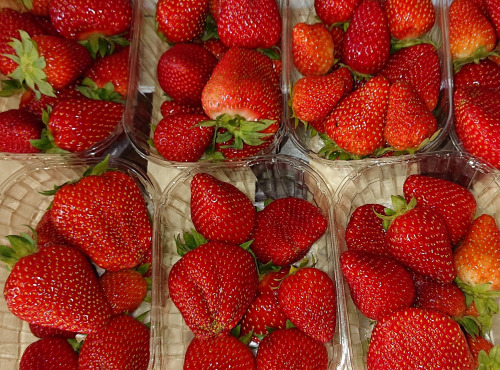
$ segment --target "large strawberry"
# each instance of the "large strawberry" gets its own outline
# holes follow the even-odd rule
[[[391,35],[397,39],[402,40],[417,38],[427,33],[434,25],[436,16],[432,0],[387,0],[384,4],[384,8],[386,12],[389,24]]]
[[[149,357],[150,330],[146,326],[131,316],[127,315],[119,315],[114,317],[103,327],[87,336],[81,348],[78,361],[79,369],[83,370],[87,369],[106,368],[111,369],[128,368],[140,370],[148,369]]]
[[[276,0],[225,0],[220,2],[220,10],[217,20],[217,31],[223,44],[229,47],[241,47],[253,49],[260,48],[269,48],[277,44],[281,37],[282,23],[281,16]]]
[[[58,370],[78,370],[78,355],[67,341],[61,338],[44,338],[30,344],[23,352],[19,365],[19,370],[49,369]]]
[[[387,61],[390,51],[390,35],[387,17],[379,2],[375,0],[363,0],[354,11],[352,20],[349,25],[344,39],[342,55],[346,64],[354,71],[361,74],[373,74],[379,71]]]
[[[328,25],[332,25],[338,23],[344,23],[350,21],[352,17],[354,11],[356,7],[357,7],[361,0],[314,0],[314,8],[319,19],[324,23]]]
[[[414,174],[409,176],[404,182],[403,191],[405,198],[408,203],[414,196],[419,204],[431,208],[438,213],[444,218],[452,243],[456,245],[463,237],[471,225],[475,215],[477,207],[476,201],[473,195],[467,188],[447,180],[423,175]]]
[[[12,268],[4,287],[4,295],[8,308],[13,314],[21,319],[33,324],[48,326],[70,331],[82,333],[89,333],[104,325],[111,316],[111,310],[100,288],[97,277],[92,266],[84,254],[74,248],[60,245],[52,245],[37,251],[32,239],[26,235],[20,236],[10,236],[12,248],[8,247],[2,248],[2,260]],[[72,303],[78,301],[78,306]]]
[[[327,135],[341,148],[350,153],[360,156],[367,155],[384,146],[383,131],[385,123],[385,119],[389,98],[389,83],[384,77],[378,76],[371,79],[363,86],[355,90],[340,102],[335,108],[325,123],[326,131]]]
[[[186,350],[183,369],[188,370],[211,369],[216,365],[218,368],[225,369],[257,370],[255,358],[250,348],[234,337],[230,335],[222,335],[217,337],[206,339],[193,338]]]
[[[280,285],[278,295],[278,299],[279,305],[284,313],[295,326],[309,336],[321,342],[325,343],[331,340],[335,331],[336,325],[337,310],[336,289],[333,281],[324,271],[314,268],[305,267],[297,270],[283,280]]]
[[[196,230],[209,240],[240,244],[250,239],[250,236],[254,228],[255,218],[255,209],[250,199],[240,190],[228,182],[222,181],[207,173],[198,173],[193,178],[191,182],[191,218]]]
[[[203,339],[228,334],[237,324],[254,298],[257,290],[258,278],[256,266],[252,255],[240,246],[218,242],[208,242],[186,253],[171,269],[168,280],[168,285],[171,299],[181,313],[187,325],[199,339]]]
[[[355,305],[360,311],[364,315],[373,320],[378,320],[387,315],[399,310],[410,307],[413,303],[415,299],[415,287],[410,273],[399,263],[394,258],[361,251],[345,251],[340,258],[340,264],[342,272],[349,286],[351,297]]]
[[[252,237],[253,241],[250,247],[259,262],[264,263],[270,262],[279,266],[285,266],[298,261],[305,256],[315,241],[323,235],[327,226],[327,220],[318,207],[304,199],[293,197],[287,197],[274,200],[261,211],[257,213],[255,227]]]
[[[120,171],[107,169],[107,159],[91,169],[79,180],[65,184],[56,189],[52,205],[52,216],[54,224],[61,235],[73,245],[77,246],[88,254],[97,265],[107,270],[114,271],[134,267],[141,263],[147,251],[151,248],[152,234],[152,229],[145,201],[138,185],[130,175]]]
[[[38,119],[35,115],[30,112],[19,109],[12,109],[0,113],[0,131],[3,133],[0,137],[0,152],[17,153],[36,153],[40,151],[31,144],[29,140],[39,139],[41,136],[43,125],[42,121]]]
[[[430,311],[418,308],[408,308],[408,309],[396,312],[378,321],[371,335],[367,358],[367,369],[388,369],[397,368],[406,369],[427,368],[472,369],[473,361],[465,336],[458,324],[446,315],[437,311]]]
[[[110,305],[113,315],[118,315],[123,313],[132,312],[137,309],[146,297],[148,289],[148,284],[139,271],[130,269],[124,269],[117,271],[105,271],[99,278],[99,282],[102,288],[103,293]]]
[[[466,151],[478,157],[496,167],[500,169],[500,146],[498,140],[500,133],[500,125],[498,124],[500,117],[500,107],[498,103],[500,96],[500,88],[489,88],[477,86],[468,86],[455,91],[454,98],[455,130]]]
[[[496,88],[500,88],[500,66],[491,60],[489,59],[484,59],[477,63],[472,62],[464,65],[459,71],[454,74],[454,88],[457,90],[463,87],[472,85]]]

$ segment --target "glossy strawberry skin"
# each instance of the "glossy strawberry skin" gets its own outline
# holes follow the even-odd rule
[[[384,4],[384,9],[386,12],[389,24],[391,35],[396,38],[402,40],[417,38],[427,33],[434,25],[436,16],[433,4],[431,0],[420,1],[414,0],[387,0]]]
[[[484,0],[485,6],[486,4],[487,13],[491,22],[495,29],[496,33],[497,39],[500,39],[500,4],[495,0]]]
[[[99,278],[99,282],[102,289],[103,293],[110,305],[113,315],[117,315],[125,313],[131,313],[135,311],[143,301],[147,294],[148,289],[148,285],[145,279],[137,270],[125,269],[118,271],[105,271]]]
[[[346,1],[340,0],[314,0],[314,6],[315,10],[318,17],[324,24],[331,25],[337,23],[344,23],[351,20],[354,10],[357,7],[361,0],[350,0]]]
[[[160,111],[163,117],[171,116],[179,114],[205,114],[202,108],[198,106],[194,107],[187,105],[180,104],[172,100],[167,100],[162,103],[160,107]]]
[[[260,279],[258,287],[258,292],[262,294],[273,294],[277,300],[278,296],[279,286],[281,282],[289,273],[291,267],[284,267],[277,271],[272,271],[266,274]]]
[[[205,26],[206,18],[208,12],[209,0],[189,0],[188,2],[177,0],[161,0],[157,2],[156,15],[156,21],[158,25],[158,31],[165,36],[166,40],[171,43],[181,43],[191,41],[202,35]]]
[[[257,290],[258,278],[255,263],[251,254],[239,246],[217,242],[209,242],[185,254],[172,268],[169,275],[168,282],[170,297],[181,313],[187,325],[193,332],[196,337],[203,339],[228,334],[237,324],[254,298]]]
[[[19,364],[19,370],[49,369],[58,370],[78,370],[78,355],[67,341],[61,338],[45,338],[34,342],[27,347],[24,351]]]
[[[489,59],[484,59],[477,63],[469,63],[463,66],[458,72],[454,74],[454,86],[456,90],[466,86],[479,86],[495,88],[500,88],[500,66],[491,60]]]
[[[30,140],[35,139],[39,139],[41,135],[43,124],[35,115],[30,112],[18,109],[12,109],[0,113],[0,129],[2,132],[2,136],[0,139],[0,152],[15,153],[37,153],[41,151],[31,145]]]
[[[37,235],[37,248],[40,249],[52,244],[67,244],[66,240],[63,237],[57,230],[53,222],[52,217],[52,212],[49,208],[44,214],[40,220],[37,224],[35,228]]]

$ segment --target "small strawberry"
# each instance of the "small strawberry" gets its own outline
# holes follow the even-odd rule
[[[469,63],[464,65],[459,71],[454,74],[454,85],[455,91],[466,86],[479,86],[495,88],[500,88],[500,66],[491,60],[489,59],[484,59],[477,63]]]
[[[345,251],[340,258],[340,264],[342,272],[349,286],[351,297],[355,305],[362,314],[373,320],[379,320],[385,316],[399,310],[410,307],[413,303],[415,299],[415,287],[410,273],[398,262],[393,258],[362,251]]]
[[[274,265],[285,266],[298,261],[305,256],[315,241],[323,235],[327,227],[328,221],[317,206],[304,199],[293,197],[288,197],[274,200],[256,215],[255,228],[252,235],[253,242],[250,247],[259,262],[264,263],[272,262]]]
[[[308,24],[301,22],[293,26],[292,33],[292,49],[293,61],[296,68],[303,76],[316,75],[326,75],[334,65],[334,45],[332,36],[324,24],[320,23],[312,24]]]
[[[49,245],[56,244],[63,245],[68,244],[62,236],[57,230],[52,219],[52,213],[51,209],[48,209],[37,224],[35,229],[37,237],[37,248],[40,249],[45,247]]]
[[[474,360],[474,368],[477,369],[489,368],[493,369],[500,365],[500,359],[498,355],[496,357],[492,356],[488,356],[492,350],[498,354],[500,346],[495,348],[493,344],[488,340],[483,337],[479,336],[473,336],[467,333],[466,332],[466,337],[472,356]],[[488,367],[489,364],[492,367]],[[479,353],[484,352],[481,354]]]
[[[319,19],[324,23],[328,25],[332,25],[338,23],[345,23],[351,20],[353,13],[355,9],[362,0],[314,0],[314,8]]]
[[[180,104],[172,100],[166,100],[161,104],[160,109],[161,115],[164,117],[180,114],[204,114],[203,108],[199,107],[194,107]]]
[[[59,338],[43,338],[32,343],[24,350],[19,365],[19,370],[33,370],[40,369],[63,370],[78,370],[78,354],[74,351],[72,347],[65,339]]]
[[[334,26],[330,30],[330,34],[331,34],[334,45],[334,55],[336,60],[343,62],[343,55],[342,53],[343,49],[343,45],[345,36],[345,32],[343,28]]]
[[[407,177],[403,186],[403,191],[406,201],[409,202],[413,196],[417,199],[417,203],[432,209],[443,217],[447,227],[452,242],[455,246],[463,237],[472,224],[477,208],[476,200],[470,191],[466,188],[450,181],[423,175],[414,174]]]
[[[249,252],[236,245],[217,242],[208,242],[186,253],[171,269],[168,280],[168,285],[171,299],[181,313],[186,324],[193,332],[196,337],[203,339],[228,334],[237,324],[243,316],[256,295],[258,280],[257,269],[253,258]]]
[[[195,162],[199,160],[213,141],[214,131],[214,127],[205,127],[197,125],[201,122],[209,119],[205,114],[175,114],[163,118],[154,129],[153,142],[156,149],[162,157],[169,161],[190,162]]]
[[[289,275],[290,267],[283,267],[278,271],[272,271],[265,274],[259,281],[258,292],[262,294],[273,294],[277,300],[278,296],[278,292],[279,286],[284,278]]]
[[[430,311],[418,308],[409,308],[394,313],[377,322],[371,336],[367,359],[367,369],[388,369],[397,368],[408,369],[425,368],[472,369],[473,360],[465,337],[458,324],[446,315],[437,311]]]
[[[139,370],[148,368],[149,358],[149,353],[150,331],[146,326],[133,317],[126,315],[119,315],[114,317],[104,326],[98,330],[87,335],[79,354],[78,364],[80,370],[101,368],[116,369],[130,368]]]
[[[216,60],[220,60],[225,53],[226,51],[230,49],[219,40],[221,39],[213,39],[213,38],[202,42],[202,46],[213,54],[218,59]]]
[[[34,147],[29,140],[40,139],[43,127],[43,123],[33,113],[19,109],[11,109],[0,113],[0,130],[2,134],[0,138],[0,152],[15,153],[36,153],[41,151]]]
[[[75,338],[77,333],[56,328],[48,326],[44,326],[30,323],[29,326],[31,333],[35,336],[39,338],[44,338],[51,337],[67,339]]]
[[[243,142],[241,149],[234,148],[234,139],[230,139],[229,141],[221,143],[216,143],[216,155],[220,153],[224,159],[229,160],[235,160],[249,158],[261,154],[269,153],[269,149],[272,143],[270,140],[265,140],[262,144],[256,145],[249,145]],[[222,130],[224,129],[218,129],[218,136]]]
[[[340,102],[335,108],[325,123],[326,131],[327,135],[341,148],[350,153],[360,156],[367,155],[384,146],[383,132],[387,107],[389,99],[389,82],[383,77],[379,76],[371,79],[362,87],[355,90]]]
[[[276,330],[265,337],[260,344],[256,359],[258,370],[293,369],[327,370],[328,365],[328,353],[324,344],[316,340],[305,334],[295,327],[290,329]]]
[[[276,0],[225,0],[220,2],[220,11],[217,18],[217,31],[223,44],[229,47],[242,47],[251,49],[264,48],[269,48],[277,44],[281,36],[282,24],[281,15]]]
[[[401,81],[397,81],[391,85],[389,95],[389,100],[386,117],[386,123],[384,129],[384,137],[388,145],[398,150],[414,152],[419,149],[424,141],[430,139],[437,129],[437,119],[428,108],[425,102],[410,83]]]
[[[432,28],[435,22],[436,16],[432,0],[387,0],[384,4],[384,8],[386,12],[389,24],[389,28],[392,36],[400,40],[414,39],[424,35]]]
[[[103,293],[110,305],[113,315],[118,315],[124,313],[131,313],[136,310],[146,297],[148,289],[148,283],[138,271],[129,269],[124,269],[119,271],[105,271],[99,278],[99,282],[102,289]]]
[[[375,0],[363,0],[355,10],[344,39],[342,55],[346,64],[355,72],[366,75],[374,74],[380,70],[388,60],[390,51],[390,35],[387,17],[379,2]]]
[[[333,280],[324,272],[318,269],[305,267],[297,270],[283,280],[280,285],[278,295],[278,299],[279,305],[289,320],[299,329],[310,337],[323,343],[325,343],[331,340],[335,331],[336,325],[336,312],[337,308],[336,297],[336,289]]]
[[[183,105],[198,106],[201,104],[201,97],[203,89],[210,77],[214,68],[218,62],[216,57],[210,52],[200,45],[194,44],[176,44],[161,55],[157,67],[158,83],[168,96],[178,103]]]
[[[203,34],[204,29],[208,12],[209,0],[188,0],[187,2],[183,0],[159,0],[156,5],[156,19],[158,30],[166,39],[168,42],[173,44],[187,42],[194,40]]]

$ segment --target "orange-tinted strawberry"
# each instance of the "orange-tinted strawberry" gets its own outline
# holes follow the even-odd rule
[[[351,20],[355,8],[357,7],[361,0],[314,0],[314,6],[315,10],[318,17],[322,22],[328,25],[332,25],[336,23],[343,23],[347,22]]]
[[[417,38],[427,33],[434,25],[436,17],[432,0],[388,0],[384,2],[384,8],[386,12],[389,24],[391,35],[397,39],[402,40]]]
[[[110,305],[113,315],[118,315],[124,313],[131,313],[136,310],[146,297],[148,289],[148,283],[138,271],[129,269],[124,269],[119,271],[105,271],[99,278],[99,282],[102,289],[103,293]]]
[[[460,70],[454,74],[454,83],[455,91],[465,86],[472,86],[470,85],[496,88],[500,88],[500,65],[489,59],[484,59],[477,63],[469,63],[462,66]]]
[[[30,143],[30,140],[40,139],[43,127],[43,122],[30,112],[19,109],[11,109],[0,113],[0,129],[2,133],[0,140],[0,152],[15,153],[36,153],[41,152]]]
[[[65,339],[59,338],[44,338],[30,344],[24,351],[19,364],[19,370],[52,369],[78,370],[78,354],[74,351],[72,347]]]
[[[188,42],[192,41],[201,36],[205,27],[206,19],[208,12],[209,0],[190,0],[186,2],[182,0],[159,0],[156,5],[156,19],[158,30],[166,38],[167,42],[174,44]]]

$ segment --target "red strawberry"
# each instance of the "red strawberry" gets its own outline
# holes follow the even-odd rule
[[[355,90],[340,102],[335,108],[329,117],[325,124],[327,135],[341,148],[350,153],[360,156],[367,155],[384,146],[383,133],[385,118],[389,97],[389,82],[383,77],[379,76],[371,79],[362,87]]]
[[[80,351],[78,362],[80,370],[101,368],[116,369],[122,368],[147,369],[149,361],[149,351],[150,333],[148,328],[136,319],[127,315],[120,315],[114,317],[103,327],[87,336]]]
[[[154,129],[153,141],[156,149],[162,157],[169,161],[190,162],[198,161],[213,141],[214,131],[214,127],[208,127],[196,126],[201,122],[209,119],[205,114],[175,114],[163,118]]]
[[[213,54],[218,59],[216,60],[220,60],[225,53],[229,48],[220,41],[220,39],[210,39],[202,42],[202,46]]]
[[[78,355],[67,341],[61,338],[44,338],[30,344],[23,353],[19,366],[19,370],[32,370],[41,369],[64,370],[78,370]]]
[[[41,136],[43,125],[42,121],[38,119],[35,115],[30,112],[19,109],[11,109],[0,113],[0,130],[2,134],[0,138],[0,152],[15,153],[36,153],[41,151],[31,145],[30,140],[39,139]]]
[[[489,18],[496,31],[497,40],[498,39],[500,39],[500,4],[495,0],[484,0],[487,10]]]
[[[278,299],[278,290],[282,280],[288,275],[289,275],[290,267],[284,267],[277,271],[273,271],[266,274],[261,278],[259,282],[258,289],[259,293],[264,294],[273,294]]]
[[[205,173],[197,173],[193,178],[191,184],[191,218],[196,230],[209,240],[221,241],[229,243],[240,244],[248,240],[254,228],[255,213],[255,209],[250,199],[241,191],[233,185],[227,182],[221,181],[209,174]]]
[[[264,141],[262,144],[256,145],[249,145],[243,142],[242,148],[238,149],[233,147],[234,143],[234,139],[230,139],[229,141],[221,143],[216,143],[216,154],[221,153],[222,157],[228,160],[233,160],[249,158],[256,155],[269,153],[269,149],[272,142],[269,140]],[[219,133],[224,130],[221,129],[217,131]]]
[[[269,48],[277,44],[281,37],[282,23],[281,16],[276,0],[225,0],[220,2],[220,11],[217,18],[217,31],[223,44],[229,47],[242,47],[251,49],[264,48]]]
[[[494,347],[494,346],[491,342],[484,338],[479,336],[473,336],[467,333],[466,332],[466,337],[472,356],[474,360],[474,368],[477,369],[481,368],[480,365],[487,366],[482,360],[488,359],[487,360],[491,359],[487,356]],[[498,359],[494,363],[493,361],[492,365],[499,365]],[[485,353],[480,356],[481,350]]]
[[[256,366],[255,359],[253,354],[249,347],[236,338],[230,335],[222,335],[217,337],[205,339],[193,338],[188,347],[184,359],[184,364],[183,369],[188,370],[211,369],[215,367],[223,369],[255,370]]]
[[[356,7],[357,7],[361,0],[314,0],[314,6],[315,10],[318,17],[322,22],[328,25],[332,25],[338,23],[344,23],[350,21],[352,17],[354,11]]]
[[[328,353],[324,344],[316,340],[305,334],[296,328],[280,330],[274,331],[265,337],[260,344],[256,359],[258,370],[290,369],[326,370],[328,366]]]
[[[362,314],[373,320],[379,320],[385,316],[394,312],[411,306],[415,298],[415,287],[410,273],[400,264],[393,258],[362,251],[345,251],[340,258],[340,264],[342,272],[349,286],[351,297],[355,305]]]
[[[363,0],[353,13],[353,18],[346,32],[343,45],[343,50],[342,54],[345,62],[351,69],[360,74],[373,74],[377,72],[382,68],[389,58],[390,46],[390,33],[387,18],[383,9],[379,2],[375,0]]]
[[[183,105],[198,106],[201,104],[201,96],[203,89],[210,77],[214,68],[218,62],[216,57],[210,52],[200,45],[194,44],[177,44],[162,54],[158,62],[157,69],[157,73],[159,85],[165,92],[169,96],[178,103]]]
[[[301,268],[284,279],[281,283],[278,294],[279,305],[287,317],[296,327],[309,336],[321,342],[325,343],[331,340],[335,331],[336,325],[336,312],[337,308],[336,299],[336,290],[333,280],[324,272],[315,268]]]
[[[477,207],[476,200],[470,191],[464,187],[450,181],[423,175],[415,175],[408,176],[403,187],[404,198],[409,202],[413,196],[417,199],[417,203],[432,209],[443,217],[447,227],[452,243],[456,245],[463,237],[471,225],[475,215]]]
[[[205,26],[207,13],[208,13],[209,0],[188,0],[187,2],[183,0],[159,0],[156,5],[156,20],[158,27],[158,31],[165,36],[167,42],[174,44],[192,41],[202,35]]]
[[[117,315],[128,312],[131,313],[136,310],[146,297],[148,289],[148,284],[142,275],[137,270],[125,269],[118,271],[105,271],[99,278],[99,282],[102,288],[103,293],[110,305],[113,315]]]
[[[44,338],[51,337],[67,339],[75,338],[77,333],[56,328],[48,326],[44,326],[30,323],[29,327],[32,334],[39,338]]]
[[[194,107],[180,104],[172,100],[168,100],[161,103],[160,111],[163,117],[165,117],[180,114],[204,114],[203,108],[199,107]]]
[[[398,150],[414,151],[419,149],[424,140],[430,139],[437,129],[437,122],[436,118],[428,108],[425,102],[410,83],[401,81],[397,81],[391,85],[389,95],[389,102],[387,110],[386,121],[384,129],[384,137],[388,145]]]
[[[343,55],[342,53],[343,49],[343,45],[345,36],[345,32],[343,28],[334,26],[330,30],[330,34],[332,35],[332,39],[334,44],[334,55],[337,60],[342,61],[343,61]]]
[[[450,4],[449,11],[449,32],[450,52],[453,60],[462,59],[480,59],[489,52],[494,49],[496,41],[495,29],[474,3],[472,0],[455,0]]]
[[[408,308],[408,309],[396,312],[378,321],[372,333],[367,358],[367,369],[412,368],[425,368],[472,369],[473,360],[464,335],[457,323],[444,314],[436,311],[429,311],[417,308]]]
[[[384,4],[384,8],[386,12],[389,24],[391,35],[397,39],[404,40],[417,38],[427,33],[434,25],[436,16],[432,0],[387,0]]]
[[[356,208],[349,219],[345,232],[345,239],[346,245],[349,250],[356,250],[374,253],[382,255],[391,256],[385,243],[385,230],[383,226],[382,220],[378,217],[376,213],[380,214],[384,214],[384,206],[377,204],[366,204]]]
[[[476,86],[468,86],[455,91],[454,96],[455,129],[458,137],[461,141],[465,150],[500,169],[500,146],[497,140],[500,134],[500,127],[497,123],[500,118],[500,107],[498,103],[500,96],[500,89],[487,88]]]
[[[294,65],[301,74],[306,76],[313,75],[324,75],[328,73],[334,64],[334,45],[332,36],[324,24],[320,23],[313,24],[297,23],[292,30],[292,52]]]
[[[254,260],[250,253],[238,246],[219,242],[208,242],[188,252],[172,267],[168,280],[168,285],[171,299],[179,310],[187,325],[193,332],[196,337],[203,339],[228,334],[238,323],[255,297],[258,281],[257,271]]]
[[[272,262],[274,265],[285,266],[298,261],[305,256],[315,241],[323,235],[327,227],[327,220],[318,207],[304,199],[293,197],[287,197],[274,200],[261,211],[257,213],[255,227],[252,237],[253,241],[250,247],[259,262],[264,263]]]
[[[387,78],[392,83],[399,81],[406,81],[412,84],[415,89],[424,100],[427,106],[432,111],[436,106],[439,98],[441,79],[441,72],[440,61],[435,47],[430,44],[418,44],[400,50],[390,56],[386,64],[380,72],[380,74]]]
[[[25,236],[13,236],[13,250],[8,257],[2,251],[2,261],[13,267],[4,286],[4,296],[9,310],[16,316],[30,323],[80,333],[88,333],[97,329],[106,323],[112,314],[108,303],[103,295],[93,268],[85,256],[75,248],[64,246],[54,245],[35,251],[36,246]],[[16,245],[23,246],[21,251]],[[78,306],[71,303],[78,302]],[[13,251],[17,256],[12,256]]]
[[[466,86],[479,86],[495,88],[500,88],[500,66],[491,60],[489,59],[484,59],[477,63],[469,63],[463,66],[459,71],[454,74],[454,86],[456,90]]]
[[[107,270],[112,271],[135,267],[141,263],[146,253],[151,247],[152,229],[144,199],[138,185],[130,175],[116,170],[107,170],[107,160],[97,165],[85,176],[74,182],[68,183],[56,190],[52,205],[52,216],[54,224],[61,235],[69,242],[85,251],[97,265]]]
[[[44,17],[48,17],[50,16],[49,11],[49,4],[50,0],[22,0],[23,5],[24,5],[29,12],[38,16]]]
[[[45,212],[40,220],[37,224],[35,229],[37,238],[37,248],[40,249],[53,244],[65,245],[67,243],[63,237],[57,230],[53,222],[52,217],[52,210],[50,209]]]

